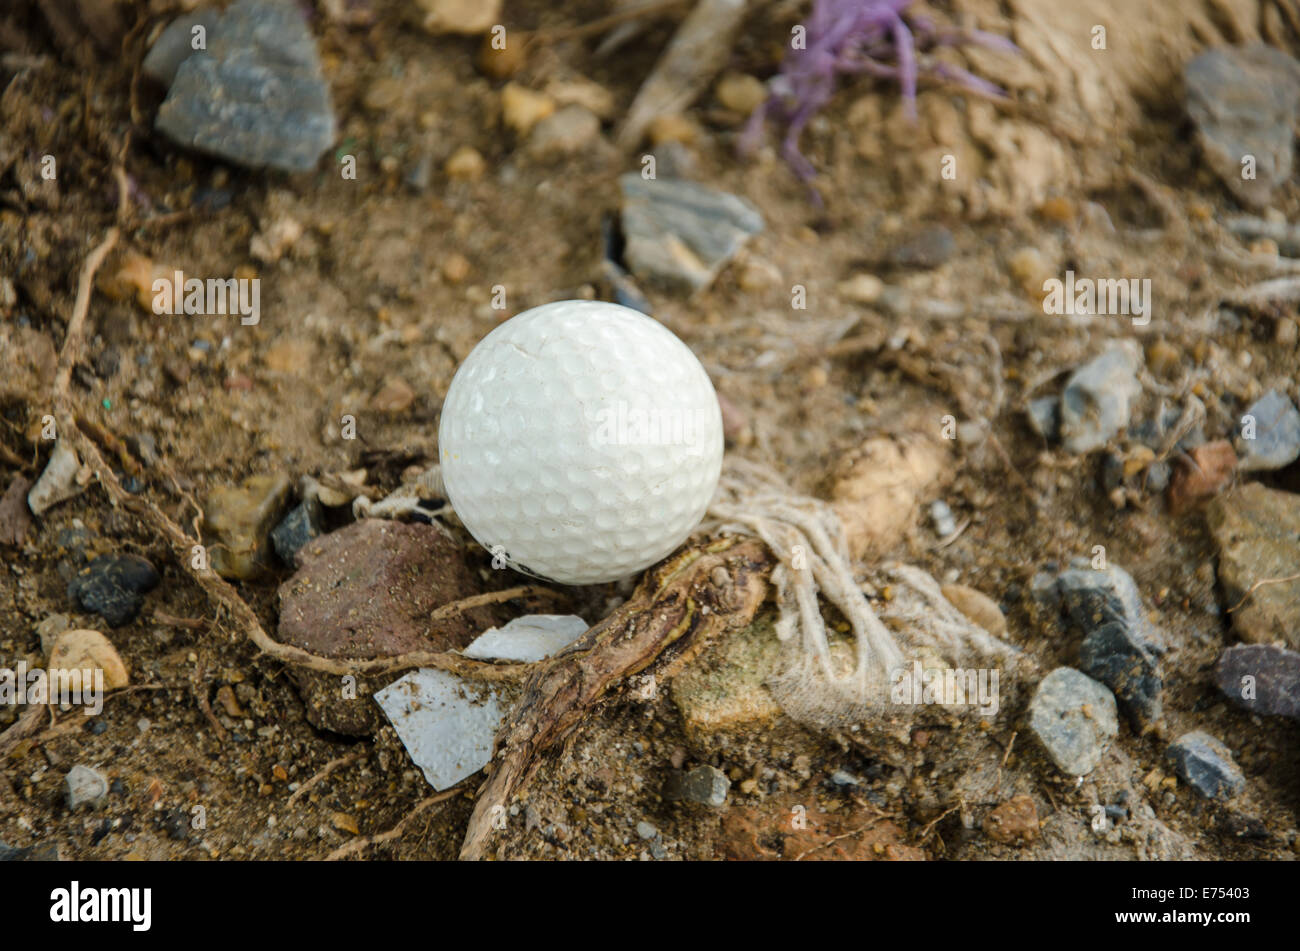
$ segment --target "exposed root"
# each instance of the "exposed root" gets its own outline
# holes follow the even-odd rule
[[[298,789],[292,793],[287,801],[286,806],[291,807],[312,788],[331,774],[334,770],[351,764],[361,759],[366,751],[358,750],[345,756],[336,758],[326,763],[322,769],[300,785]]]
[[[742,627],[749,624],[766,594],[772,560],[760,541],[731,536],[695,543],[647,573],[631,599],[561,653],[536,665],[497,739],[497,753],[489,779],[481,787],[460,854],[461,859],[479,859],[487,856],[494,820],[534,773],[541,754],[568,736],[604,694],[623,679],[645,669],[673,644],[690,639],[696,646],[726,627]]]
[[[410,823],[433,805],[450,799],[463,792],[462,787],[458,786],[426,798],[416,805],[394,826],[385,832],[370,836],[356,838],[346,843],[326,856],[325,861],[336,861],[362,852],[374,845],[382,844],[399,838]]]

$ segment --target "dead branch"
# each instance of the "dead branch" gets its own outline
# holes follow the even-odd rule
[[[455,797],[463,792],[462,787],[457,786],[426,798],[411,809],[403,819],[390,829],[376,835],[358,838],[346,843],[326,856],[325,861],[336,861],[361,852],[373,845],[381,844],[399,838],[409,823],[431,806]]]
[[[287,806],[291,807],[313,787],[330,775],[335,769],[352,764],[360,759],[365,754],[365,750],[357,750],[345,756],[336,758],[326,763],[322,769],[303,783],[292,793],[287,801]]]

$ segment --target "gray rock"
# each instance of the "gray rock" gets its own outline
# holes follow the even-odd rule
[[[719,770],[711,766],[701,766],[686,772],[675,770],[671,772],[665,785],[664,794],[668,800],[687,801],[715,807],[719,807],[725,804],[731,783],[727,776]]]
[[[580,617],[573,615],[529,615],[516,618],[499,628],[491,628],[473,641],[464,651],[465,656],[478,659],[497,659],[524,662],[537,661],[559,652],[587,632],[589,625]]]
[[[1300,103],[1300,63],[1279,49],[1259,44],[1241,48],[1214,47],[1189,62],[1184,73],[1188,113],[1196,125],[1206,161],[1235,195],[1246,204],[1260,209],[1268,205],[1275,188],[1290,177],[1293,162],[1294,128]],[[1254,157],[1254,178],[1244,177],[1243,158]]]
[[[62,860],[61,851],[57,842],[47,841],[21,848],[10,846],[0,840],[0,862],[9,861],[26,861],[49,862]]]
[[[65,778],[65,796],[69,808],[75,811],[86,805],[95,805],[107,795],[109,786],[104,776],[92,768],[78,764],[71,769]]]
[[[1236,443],[1240,457],[1237,468],[1241,471],[1270,471],[1283,468],[1300,457],[1300,413],[1288,396],[1271,389],[1245,411],[1244,418],[1249,418],[1254,433],[1248,439],[1245,427],[1239,428]]]
[[[324,534],[323,511],[318,499],[311,497],[304,500],[294,508],[289,513],[272,531],[270,537],[277,554],[286,564],[294,565],[297,552],[311,540]]]
[[[659,833],[655,826],[643,820],[636,823],[636,831],[639,837],[644,840],[650,840],[656,838]]]
[[[1184,735],[1169,746],[1168,755],[1173,761],[1177,775],[1207,798],[1226,799],[1237,795],[1245,788],[1245,779],[1241,771],[1232,759],[1230,751],[1216,738],[1199,730]]]
[[[623,196],[622,227],[625,241],[624,259],[630,271],[638,278],[693,292],[710,285],[720,270],[752,236],[761,232],[764,226],[762,216],[752,204],[737,196],[680,179],[643,179],[639,173],[626,173],[619,180]]]
[[[271,167],[291,172],[310,171],[337,135],[328,86],[323,78],[315,41],[297,7],[288,0],[237,0],[211,29],[207,51],[195,51],[179,65],[155,126],[175,142],[251,168]]]
[[[1050,441],[1054,441],[1059,437],[1060,419],[1060,399],[1054,395],[1033,400],[1028,404],[1027,415],[1031,426],[1037,434]]]
[[[1098,764],[1118,730],[1115,699],[1106,687],[1073,668],[1062,667],[1050,672],[1040,683],[1029,707],[1029,726],[1058,768],[1071,775],[1082,776],[1091,772]]]
[[[177,16],[161,33],[142,62],[142,72],[169,88],[180,66],[195,51],[194,44],[196,40],[193,28],[200,26],[204,27],[203,42],[205,46],[211,41],[213,32],[221,17],[220,12],[214,9],[206,8]]]
[[[446,671],[421,668],[407,674],[374,695],[414,762],[437,791],[445,790],[483,768],[491,759],[494,737],[505,713],[495,691],[474,685]]]
[[[830,777],[830,781],[837,786],[856,786],[860,785],[860,779],[854,775],[844,770],[835,770]]]
[[[1105,569],[1094,569],[1084,560],[1079,560],[1059,576],[1057,583],[1062,605],[1072,621],[1087,634],[1107,624],[1120,623],[1126,627],[1133,642],[1154,655],[1163,654],[1167,649],[1163,634],[1149,620],[1137,587],[1131,576],[1121,567],[1110,562]]]
[[[1134,638],[1131,628],[1123,623],[1111,622],[1098,627],[1086,636],[1080,648],[1080,665],[1084,672],[1110,687],[1134,729],[1140,733],[1156,723],[1162,716],[1162,679],[1157,659],[1144,645]]]
[[[1102,447],[1128,424],[1133,404],[1142,391],[1136,374],[1140,359],[1134,348],[1120,345],[1111,348],[1078,369],[1069,378],[1060,400],[1060,437],[1065,450],[1077,454],[1084,454]]]
[[[1252,712],[1267,715],[1281,715],[1300,720],[1300,654],[1276,645],[1237,645],[1224,651],[1218,662],[1215,673],[1216,683],[1225,696],[1241,707]]]

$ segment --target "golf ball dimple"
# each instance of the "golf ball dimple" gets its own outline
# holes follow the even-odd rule
[[[700,522],[717,486],[723,454],[722,422],[716,395],[705,370],[687,346],[659,322],[632,309],[604,302],[560,301],[525,311],[492,330],[472,351],[455,374],[443,405],[438,438],[442,476],[448,500],[469,532],[488,550],[521,571],[566,584],[589,584],[618,579],[646,568],[673,552]]]

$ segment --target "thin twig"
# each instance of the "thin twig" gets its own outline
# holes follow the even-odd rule
[[[1234,612],[1240,608],[1251,596],[1258,589],[1268,585],[1285,583],[1300,580],[1300,573],[1285,576],[1285,577],[1262,579],[1254,583],[1237,603],[1227,609],[1229,613]]]
[[[431,806],[455,797],[464,791],[458,786],[426,798],[410,810],[404,818],[389,830],[375,835],[353,839],[327,855],[324,861],[336,861],[363,851],[371,846],[385,843],[399,837],[409,823]]]
[[[868,823],[859,828],[832,837],[825,841],[806,850],[795,857],[792,861],[799,861],[812,853],[828,847],[838,841],[858,835],[868,830],[881,821],[881,817],[877,816],[872,818]]]
[[[313,787],[330,775],[334,770],[352,764],[364,756],[365,750],[357,750],[345,756],[339,757],[327,762],[321,770],[300,785],[298,789],[293,792],[287,801],[287,806],[291,807]]]

